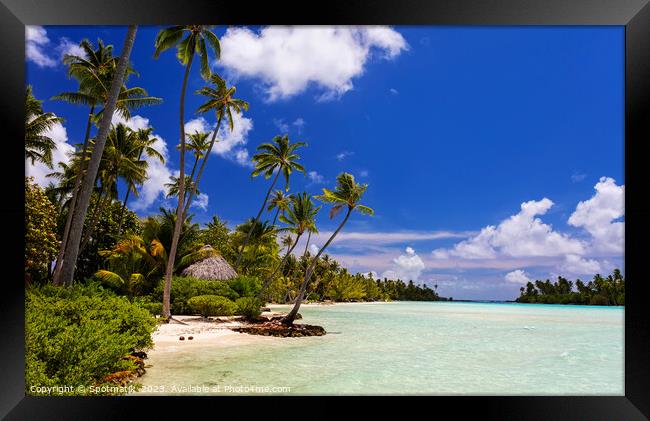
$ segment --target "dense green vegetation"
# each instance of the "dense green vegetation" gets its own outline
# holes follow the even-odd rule
[[[560,276],[556,282],[552,283],[548,280],[544,281],[538,280],[534,282],[528,282],[525,288],[520,288],[521,295],[515,301],[525,303],[564,304],[598,305],[605,306],[625,306],[625,280],[619,269],[614,269],[612,274],[604,278],[599,274],[595,275],[592,281],[585,283],[578,278],[575,283]]]
[[[95,284],[64,288],[50,286],[30,286],[26,292],[26,321],[25,326],[26,360],[26,394],[38,394],[30,389],[31,385],[44,387],[68,385],[77,388],[73,391],[61,391],[53,390],[50,394],[67,394],[72,395],[87,394],[98,395],[89,390],[90,386],[111,385],[104,379],[109,374],[135,368],[132,362],[124,357],[132,352],[148,348],[152,345],[151,334],[157,324],[147,310]],[[98,394],[115,394],[109,390]],[[87,391],[81,391],[78,386],[83,386]]]

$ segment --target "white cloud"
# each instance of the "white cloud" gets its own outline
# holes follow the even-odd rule
[[[248,141],[248,134],[253,128],[253,120],[237,113],[233,113],[233,130],[231,131],[228,123],[224,120],[218,133],[212,152],[213,153],[236,162],[241,165],[248,166],[252,166],[248,151],[244,148]],[[214,128],[215,124],[210,124],[203,116],[189,121],[185,125],[185,129],[186,133],[193,133],[198,130],[200,132],[211,132]]]
[[[193,207],[199,208],[206,212],[208,205],[209,197],[208,195],[204,193],[200,193],[192,203],[191,207]]]
[[[166,141],[161,137],[155,134],[151,135],[157,139],[152,147],[160,153],[165,158],[165,163],[161,163],[158,159],[150,156],[145,152],[143,156],[148,163],[147,174],[148,179],[140,188],[138,197],[128,204],[132,209],[141,211],[148,208],[162,196],[166,194],[166,189],[165,184],[169,182],[173,170],[168,166],[169,158],[169,153]],[[115,112],[112,118],[113,124],[123,123],[132,129],[137,130],[150,127],[150,123],[148,119],[139,115],[134,115],[128,121]]]
[[[406,254],[401,255],[394,259],[392,268],[382,273],[382,278],[409,280],[417,281],[421,273],[425,267],[424,263],[420,257],[418,256],[413,248],[407,247],[405,251]]]
[[[465,238],[473,234],[472,232],[436,231],[403,231],[383,232],[379,231],[367,232],[343,231],[337,235],[335,242],[337,246],[342,246],[349,245],[358,248],[359,245],[369,246],[374,245],[380,245],[406,243],[411,243],[417,241],[425,241],[456,238]],[[324,241],[332,235],[332,231],[321,231],[313,237],[318,239],[318,241]]]
[[[58,64],[57,61],[50,57],[45,50],[48,49],[48,45],[50,42],[47,32],[42,26],[26,26],[26,56],[27,60],[32,61],[40,67],[54,67]]]
[[[66,128],[62,124],[57,122],[43,134],[49,137],[54,141],[56,147],[52,152],[53,167],[51,169],[41,162],[35,162],[33,166],[30,160],[26,160],[25,167],[26,175],[34,177],[36,183],[42,187],[45,187],[52,182],[56,184],[57,180],[46,175],[61,170],[58,163],[62,162],[68,164],[71,160],[70,155],[75,151],[75,147],[68,143],[68,137]]]
[[[306,123],[304,119],[300,117],[296,119],[292,124],[293,125],[297,128],[299,134],[300,133],[301,133]]]
[[[369,173],[367,170],[363,170],[361,171],[360,171],[359,175],[362,177],[368,177]]]
[[[316,255],[319,251],[321,249],[314,244],[310,244],[309,249],[310,254],[312,255]]]
[[[354,152],[346,151],[342,151],[336,155],[336,159],[339,161],[341,161],[345,159],[350,156],[354,155]]]
[[[596,193],[589,200],[583,201],[578,204],[574,213],[570,216],[568,223],[573,226],[584,228],[592,237],[592,248],[595,253],[622,253],[624,248],[624,222],[615,220],[624,216],[624,185],[618,186],[613,178],[601,177],[599,181],[595,186]]]
[[[457,244],[452,249],[438,249],[433,252],[433,258],[444,259],[455,257],[466,259],[485,259],[498,258],[502,256],[514,257],[541,256],[562,256],[569,253],[582,255],[585,251],[585,246],[583,242],[553,230],[551,226],[543,223],[537,216],[545,214],[554,203],[550,200],[545,198],[539,201],[531,201],[522,203],[520,212],[503,221],[497,226],[488,226],[482,229],[478,235]]]
[[[60,37],[58,45],[53,46],[50,39],[47,35],[47,30],[41,26],[26,26],[26,56],[27,60],[32,61],[40,67],[55,67],[62,63],[62,59],[65,54],[69,54],[78,56],[85,57],[85,52],[78,44],[65,37]]]
[[[389,91],[390,93],[394,95],[398,95],[399,93],[399,91],[398,90],[394,88],[390,88]]]
[[[570,274],[582,274],[593,275],[597,273],[601,272],[601,265],[598,261],[591,259],[586,259],[579,256],[573,254],[565,255],[565,261],[560,267],[563,273]]]
[[[316,172],[317,171],[309,171],[307,175],[311,183],[318,184],[322,184],[324,181],[324,177]]]
[[[504,278],[506,282],[514,283],[519,284],[525,284],[531,281],[531,280],[523,270],[518,269],[518,270],[513,271],[506,274]]]
[[[365,65],[374,52],[379,52],[379,58],[389,60],[394,58],[409,47],[402,36],[390,27],[318,26],[269,26],[255,32],[247,28],[230,27],[221,38],[222,55],[217,64],[224,67],[233,77],[255,78],[261,80],[269,101],[287,98],[305,91],[309,85],[316,85],[321,92],[320,99],[332,99],[340,96],[353,88],[352,79],[363,74]]]
[[[273,122],[273,124],[283,133],[287,133],[289,129],[289,125],[282,119],[275,119],[274,117]]]

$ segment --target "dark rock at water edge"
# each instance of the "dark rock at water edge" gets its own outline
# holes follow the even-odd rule
[[[296,324],[289,326],[284,325],[277,320],[241,327],[232,328],[233,331],[257,335],[283,337],[297,337],[322,336],[326,334],[326,332],[324,328],[320,326],[304,324]]]

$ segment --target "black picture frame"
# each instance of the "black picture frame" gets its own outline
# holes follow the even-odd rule
[[[419,406],[424,416],[448,413],[458,416],[505,419],[579,419],[628,420],[647,419],[650,415],[650,313],[647,306],[649,280],[643,278],[644,253],[649,235],[650,206],[644,198],[650,191],[650,176],[643,170],[647,157],[644,146],[650,139],[650,100],[650,7],[647,0],[509,0],[505,1],[483,0],[426,1],[422,0],[374,0],[330,1],[318,4],[306,2],[247,2],[155,0],[75,0],[62,1],[25,0],[0,0],[0,55],[3,59],[0,96],[4,144],[10,157],[5,164],[3,198],[0,202],[5,245],[3,254],[6,278],[2,279],[0,333],[2,337],[0,415],[12,419],[86,418],[99,419],[121,418],[140,413],[150,416],[156,408],[164,418],[197,416],[204,411],[214,417],[237,408],[248,418],[256,408],[264,418],[302,416],[332,416],[357,408],[369,417],[392,406],[403,409]],[[24,137],[24,111],[16,105],[24,103],[25,67],[25,25],[155,25],[186,22],[220,24],[365,24],[416,25],[625,25],[625,182],[626,186],[625,275],[628,280],[625,315],[625,396],[503,397],[498,396],[410,398],[372,397],[328,397],[336,402],[313,402],[313,398],[184,397],[58,398],[26,397],[24,393],[24,286],[18,281],[22,275],[20,246],[24,239],[23,228],[18,221],[24,220],[24,180],[19,177],[19,169],[7,166],[24,166],[19,139]],[[252,406],[249,399],[262,400]]]

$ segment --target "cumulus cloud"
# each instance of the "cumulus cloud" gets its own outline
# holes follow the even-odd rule
[[[310,254],[312,255],[316,255],[319,251],[321,249],[314,244],[310,244],[309,249]]]
[[[383,60],[392,60],[409,47],[399,32],[384,26],[365,27],[305,26],[290,27],[286,26],[268,26],[257,32],[247,28],[237,27],[230,27],[221,38],[222,55],[217,64],[224,67],[232,77],[253,78],[261,81],[269,101],[288,98],[304,91],[311,85],[317,86],[321,93],[319,99],[334,99],[353,89],[353,79],[363,74],[367,62],[374,55]]]
[[[74,146],[68,143],[68,135],[65,127],[61,123],[57,122],[43,134],[49,137],[54,141],[55,148],[52,152],[53,167],[51,169],[42,163],[36,162],[32,165],[31,160],[26,160],[25,167],[26,175],[33,176],[36,183],[42,187],[45,187],[52,182],[56,183],[56,179],[47,177],[47,174],[60,171],[59,163],[69,164],[71,157],[75,150]]]
[[[46,50],[52,48],[48,46],[50,44],[50,40],[45,29],[41,26],[26,26],[26,56],[27,60],[31,61],[40,67],[55,67],[58,62],[48,55]]]
[[[592,259],[587,259],[576,255],[570,254],[565,256],[565,262],[559,266],[560,270],[567,274],[582,274],[593,275],[601,272],[602,268],[600,263],[596,260]]]
[[[206,211],[208,206],[209,197],[208,195],[204,193],[200,193],[192,202],[191,206],[194,207],[202,209],[204,211]]]
[[[544,215],[554,204],[551,200],[545,198],[541,200],[522,203],[520,212],[503,221],[497,226],[488,226],[482,229],[478,235],[457,244],[452,249],[438,249],[433,252],[434,258],[445,259],[451,257],[457,257],[465,259],[490,259],[502,256],[515,257],[538,256],[561,256],[569,253],[582,255],[585,251],[585,245],[581,241],[555,231],[550,225],[544,224],[536,215]]]
[[[523,270],[518,269],[518,270],[513,271],[506,274],[504,278],[506,282],[514,283],[519,284],[525,284],[531,281],[531,280]]]
[[[342,151],[336,155],[336,159],[339,161],[342,161],[348,157],[354,155],[354,152],[346,151]]]
[[[161,163],[158,159],[150,156],[146,152],[142,155],[148,163],[147,173],[148,179],[141,187],[139,191],[139,197],[132,201],[129,205],[132,209],[140,211],[145,210],[160,198],[161,194],[164,196],[167,190],[165,184],[169,182],[172,171],[168,165],[169,159],[169,152],[166,141],[158,135],[151,134],[157,141],[151,146],[156,150],[164,157],[165,162]],[[134,115],[128,121],[115,112],[112,118],[112,124],[122,123],[134,130],[144,129],[150,127],[150,123],[148,119],[139,115]]]
[[[248,141],[248,134],[253,128],[253,120],[237,113],[233,113],[233,128],[232,132],[228,123],[223,121],[213,148],[212,153],[233,161],[245,166],[251,166],[252,164],[249,158],[249,154],[245,147]],[[203,116],[189,121],[185,125],[185,130],[188,134],[196,131],[203,132],[210,132],[214,130],[215,124],[210,124]]]
[[[417,281],[421,273],[425,267],[424,263],[420,257],[418,256],[413,248],[409,247],[405,249],[405,254],[403,254],[394,259],[392,268],[382,273],[382,278],[409,280]]]
[[[599,181],[595,186],[596,193],[588,200],[579,203],[567,222],[571,225],[584,228],[592,238],[592,248],[594,253],[622,253],[624,248],[624,222],[615,220],[624,216],[624,185],[618,186],[613,178],[601,177]]]
[[[33,62],[40,67],[55,67],[60,64],[64,55],[68,54],[85,57],[85,52],[78,44],[65,37],[61,37],[56,45],[51,41],[47,34],[47,30],[41,26],[31,26],[26,26],[26,59]]]
[[[311,183],[316,184],[322,184],[324,181],[324,177],[320,174],[315,171],[309,171],[307,175]]]

